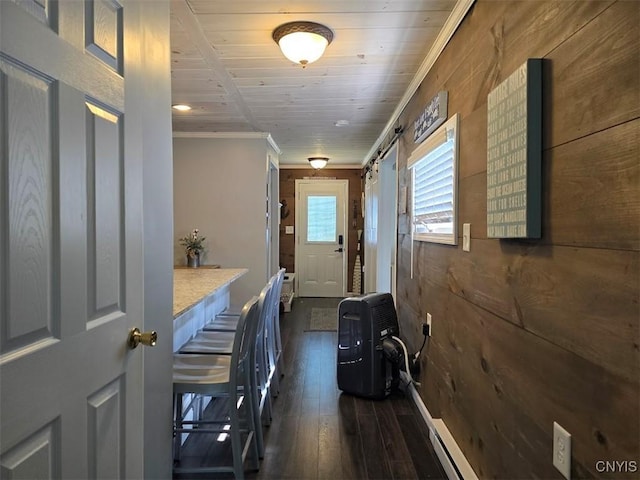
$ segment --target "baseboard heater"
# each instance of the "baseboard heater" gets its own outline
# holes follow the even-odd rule
[[[412,383],[410,383],[408,388],[412,398],[429,429],[429,434],[430,440],[445,472],[449,480],[478,480],[478,478],[446,426],[443,420],[431,416],[420,396]],[[400,372],[405,381],[409,380],[405,372]]]

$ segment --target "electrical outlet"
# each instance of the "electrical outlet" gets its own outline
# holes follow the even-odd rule
[[[432,334],[432,317],[430,313],[427,313],[426,316],[426,321],[428,328],[428,332],[429,330],[428,336],[431,336]]]
[[[553,423],[553,464],[562,474],[566,479],[570,480],[571,460],[571,434],[556,422]]]

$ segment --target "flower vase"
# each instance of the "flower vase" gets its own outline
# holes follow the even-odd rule
[[[200,257],[199,253],[195,253],[197,254],[188,254],[187,257],[187,266],[189,267],[196,268],[200,266]]]

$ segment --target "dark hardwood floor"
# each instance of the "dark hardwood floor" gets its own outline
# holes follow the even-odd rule
[[[292,311],[281,315],[281,325],[284,354],[285,374],[280,383],[280,394],[273,402],[273,421],[264,431],[266,448],[259,472],[245,471],[246,478],[259,480],[264,479],[430,479],[446,477],[428,439],[428,430],[413,401],[399,393],[384,400],[369,400],[342,393],[337,387],[336,374],[336,332],[305,332],[306,321],[313,307],[337,307],[339,299],[295,298]],[[229,449],[209,435],[198,435],[186,442],[182,453],[183,463],[205,463],[214,455],[228,455]],[[175,474],[174,479],[232,478],[233,475],[209,474]]]

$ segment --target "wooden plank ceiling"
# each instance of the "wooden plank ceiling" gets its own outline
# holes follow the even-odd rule
[[[394,112],[456,4],[456,0],[318,0],[306,1],[284,0],[172,0],[171,31],[172,68],[172,103],[188,103],[194,109],[187,113],[173,112],[173,130],[179,132],[269,132],[282,151],[280,165],[307,165],[307,157],[314,155],[329,156],[332,167],[362,165]],[[316,21],[334,30],[334,39],[321,59],[304,69],[292,63],[283,56],[271,36],[274,29],[284,23],[297,20]],[[348,126],[335,126],[339,120],[349,121]]]

